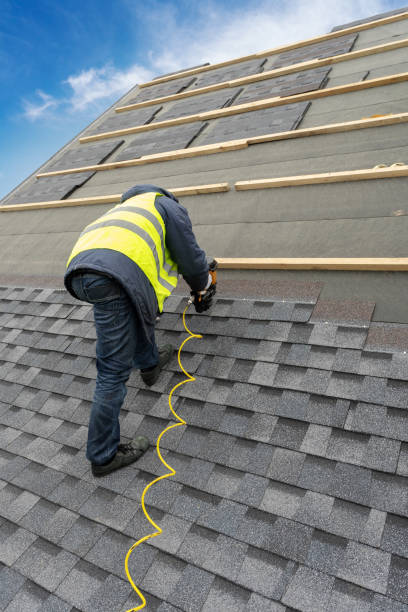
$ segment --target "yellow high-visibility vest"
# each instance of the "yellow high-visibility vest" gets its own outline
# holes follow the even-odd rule
[[[126,256],[136,264],[145,274],[155,291],[160,312],[163,308],[163,303],[177,285],[178,277],[177,265],[171,258],[165,242],[166,230],[163,219],[155,207],[155,199],[160,193],[151,192],[137,195],[116,206],[87,226],[81,234],[72,251],[67,263],[67,268],[77,255],[95,249],[108,249],[116,251]]]

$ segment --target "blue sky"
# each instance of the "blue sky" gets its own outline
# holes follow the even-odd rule
[[[261,0],[254,2],[235,0],[200,1],[170,0],[2,0],[0,19],[0,142],[0,197],[6,194],[136,83],[145,81],[159,74],[209,61],[213,63],[326,32],[336,25],[403,6],[405,0]]]

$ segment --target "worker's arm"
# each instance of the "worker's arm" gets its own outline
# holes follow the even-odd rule
[[[163,196],[156,200],[156,206],[165,221],[166,229],[166,245],[172,258],[177,264],[180,273],[193,291],[201,291],[207,287],[209,280],[209,267],[205,253],[199,246],[194,235],[190,218],[186,209],[181,205],[167,197]]]

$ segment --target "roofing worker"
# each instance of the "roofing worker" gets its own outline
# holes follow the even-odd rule
[[[97,339],[96,348],[97,379],[89,423],[86,457],[91,461],[93,476],[103,476],[140,458],[150,445],[148,439],[140,435],[127,444],[120,444],[119,413],[126,395],[126,383],[133,367],[140,369],[143,381],[150,386],[156,382],[163,367],[172,357],[175,348],[169,344],[157,349],[154,330],[157,313],[162,311],[164,301],[177,285],[179,271],[189,285],[197,313],[209,309],[215,290],[205,253],[197,244],[187,211],[170,192],[152,185],[137,185],[126,192],[121,199],[121,203],[87,226],[81,234],[70,255],[64,280],[66,288],[74,297],[93,304]]]

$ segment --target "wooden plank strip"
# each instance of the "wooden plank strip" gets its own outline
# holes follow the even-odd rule
[[[220,269],[243,269],[256,270],[260,269],[293,270],[352,270],[361,271],[365,270],[370,271],[408,271],[408,258],[223,258],[216,257]]]
[[[247,148],[247,139],[241,139],[197,147],[193,147],[186,149],[182,149],[155,154],[148,155],[133,159],[89,166],[39,173],[36,178],[81,172],[110,170],[120,168],[143,165],[151,163],[162,162],[173,160],[213,154],[240,149]]]
[[[171,151],[158,154],[147,155],[142,157],[124,161],[111,162],[103,164],[39,173],[36,178],[82,172],[110,170],[180,159],[220,153],[247,148],[248,146],[268,142],[306,137],[317,135],[344,132],[374,127],[378,127],[408,122],[408,113],[399,113],[377,117],[332,124],[262,135],[246,139],[228,141],[214,144]]]
[[[408,122],[408,113],[400,113],[371,118],[362,119],[301,129],[262,135],[246,139],[222,142],[211,145],[206,145],[144,156],[130,160],[113,162],[103,164],[39,173],[36,178],[81,172],[111,170],[120,168],[136,166],[179,159],[219,153],[246,148],[250,145],[268,142],[306,137],[317,135],[351,131],[373,127],[378,127]]]
[[[253,102],[233,106],[197,114],[189,115],[179,118],[137,126],[119,130],[97,134],[80,138],[80,143],[92,142],[109,138],[148,131],[192,122],[201,121],[269,108],[304,101],[310,100],[368,89],[408,81],[408,72],[372,79],[325,89],[320,89],[299,94],[294,94],[290,96],[268,98]]]
[[[377,117],[355,120],[347,122],[337,123],[294,130],[267,135],[262,135],[257,137],[247,138],[248,145],[252,145],[267,142],[313,136],[315,135],[326,134],[350,131],[375,127],[380,127],[400,123],[404,123],[408,122],[408,113],[400,113],[396,114],[391,114]]]
[[[107,196],[100,196],[80,198],[75,198],[64,200],[55,200],[49,201],[17,204],[0,206],[0,212],[16,212],[26,210],[34,210],[41,209],[70,207],[86,205],[93,205],[115,203],[119,203],[122,194],[112,194]]]
[[[176,196],[196,195],[203,194],[213,193],[228,192],[230,188],[229,184],[227,182],[223,183],[197,186],[181,188],[169,188],[168,190]]]
[[[384,168],[376,168],[347,171],[314,174],[282,177],[267,179],[240,181],[235,183],[235,190],[245,190],[264,189],[316,184],[323,184],[366,180],[390,178],[394,178],[408,176],[408,164],[401,166],[392,166]]]
[[[230,87],[230,81],[226,81],[211,85],[210,85],[192,90],[187,90],[174,94],[151,99],[142,102],[138,102],[115,108],[115,112],[119,113],[163,103],[166,102],[191,97],[197,95],[215,91]]]
[[[226,88],[230,88],[240,86],[306,70],[317,68],[372,55],[391,51],[408,46],[408,38],[403,39],[350,52],[335,56],[311,60],[267,71],[260,73],[191,90],[187,90],[176,94],[161,97],[146,101],[123,106],[115,109],[116,114],[148,106],[186,98]]]
[[[175,75],[164,76],[142,84],[138,87],[142,88],[191,75],[197,74],[219,68],[254,59],[261,58],[298,48],[321,42],[346,35],[374,28],[407,19],[408,17],[408,12],[404,12],[397,15],[394,15],[366,23],[354,26],[307,39],[266,50],[253,54],[217,63],[212,65],[194,69],[186,70]]]
[[[27,210],[33,210],[49,208],[58,208],[101,204],[116,203],[120,202],[122,194],[110,194],[112,195],[75,198],[64,200],[59,200],[11,205],[0,206],[0,212],[17,212]],[[176,196],[182,196],[197,195],[211,193],[227,192],[230,188],[229,183],[222,183],[182,187],[166,188]]]

